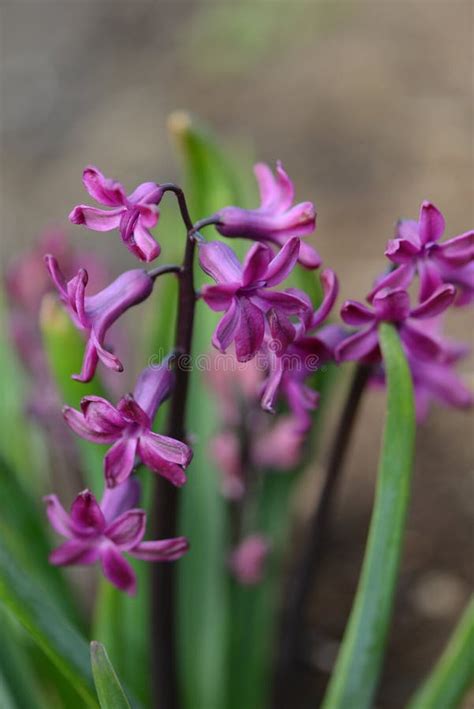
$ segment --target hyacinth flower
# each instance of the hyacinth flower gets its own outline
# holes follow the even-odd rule
[[[50,563],[61,566],[66,565],[89,565],[100,561],[105,577],[117,588],[133,596],[136,591],[136,577],[133,568],[124,557],[124,553],[141,560],[152,562],[173,561],[179,559],[189,548],[186,538],[182,537],[152,541],[143,541],[146,528],[146,512],[136,507],[139,500],[139,486],[136,480],[130,479],[113,490],[106,490],[100,504],[89,490],[84,490],[74,500],[69,515],[59,501],[56,495],[48,495],[44,499],[49,520],[55,531],[68,540],[53,551],[50,556]]]
[[[380,322],[388,322],[396,325],[407,355],[412,358],[432,362],[441,362],[446,360],[447,354],[439,337],[432,333],[421,321],[437,317],[453,303],[457,292],[453,285],[442,285],[427,299],[415,308],[411,308],[409,294],[402,288],[384,289],[376,294],[373,299],[373,310],[356,301],[345,301],[341,311],[341,318],[349,325],[363,328],[341,342],[336,349],[336,357],[337,361],[357,360],[367,363],[378,363],[381,357],[378,338],[378,326]]]
[[[254,170],[260,193],[260,207],[250,210],[232,206],[223,207],[215,216],[217,220],[216,227],[220,234],[229,237],[241,237],[263,242],[268,242],[282,247],[292,236],[305,237],[314,231],[316,224],[316,212],[312,202],[305,202],[294,205],[294,186],[279,161],[276,167],[276,177],[265,163],[256,164]],[[321,260],[319,255],[313,247],[302,241],[298,259],[304,267],[312,269],[319,267]]]
[[[229,559],[229,567],[232,573],[238,582],[243,585],[256,585],[262,581],[264,573],[264,565],[270,550],[270,544],[266,538],[261,534],[253,534],[244,538],[240,543],[233,551]]]
[[[122,239],[128,250],[141,260],[147,262],[153,261],[160,254],[160,246],[154,239],[149,230],[157,225],[159,217],[158,205],[163,195],[162,187],[152,182],[142,183],[128,196],[122,184],[114,180],[107,178],[94,166],[88,166],[83,173],[83,184],[89,195],[99,203],[112,209],[105,210],[85,205],[79,205],[74,208],[68,217],[73,224],[83,225],[92,230],[104,232],[119,228]]]
[[[81,402],[81,412],[67,406],[63,408],[63,414],[67,424],[78,436],[95,443],[113,444],[104,457],[104,470],[107,487],[114,487],[124,482],[132,474],[136,456],[151,470],[167,479],[175,486],[181,486],[186,482],[185,469],[192,459],[192,450],[184,443],[173,438],[155,433],[151,429],[153,420],[160,405],[169,395],[172,389],[174,376],[167,366],[145,368],[138,378],[134,392],[123,397],[115,407],[105,399],[95,396],[84,397]]]
[[[318,406],[319,394],[306,384],[306,379],[317,371],[320,367],[334,358],[334,349],[344,336],[341,328],[332,325],[321,327],[328,316],[336,300],[338,292],[338,283],[334,271],[327,269],[320,275],[323,288],[323,299],[319,308],[314,313],[308,298],[308,307],[300,323],[295,325],[283,314],[273,309],[269,315],[271,338],[268,348],[269,373],[264,385],[261,403],[264,410],[274,413],[277,398],[280,394],[286,399],[301,432],[307,431],[311,423],[310,412]]]
[[[300,248],[300,241],[296,236],[286,243],[275,257],[270,247],[257,243],[249,250],[242,266],[231,248],[220,242],[204,242],[199,244],[199,258],[202,269],[216,281],[217,285],[205,285],[201,292],[202,298],[213,311],[226,311],[215,331],[212,341],[214,346],[223,353],[235,341],[237,361],[245,361],[253,358],[262,345],[265,333],[265,315],[272,308],[285,315],[303,313],[308,306],[304,294],[294,289],[281,292],[269,290],[271,286],[277,285],[289,275],[296,263]]]
[[[144,301],[153,290],[153,280],[144,270],[136,269],[124,272],[108,286],[94,295],[86,296],[86,288],[88,281],[88,272],[84,269],[79,269],[77,275],[70,280],[66,281],[55,258],[51,255],[46,255],[45,261],[51,277],[59,293],[60,299],[66,307],[75,325],[88,335],[81,373],[72,375],[74,379],[84,382],[90,381],[94,375],[99,359],[106,367],[119,372],[123,371],[123,366],[120,360],[103,345],[107,331],[120,316],[131,307]]]
[[[379,280],[369,296],[369,300],[373,300],[374,294],[387,287],[395,287],[408,288],[417,271],[420,278],[420,301],[425,301],[444,283],[452,283],[458,285],[462,293],[465,287],[472,293],[474,286],[472,281],[473,271],[463,273],[466,266],[474,261],[474,231],[469,231],[439,244],[445,229],[445,221],[441,212],[431,202],[425,201],[421,204],[419,220],[402,220],[398,223],[395,238],[389,241],[385,256],[398,267]],[[462,296],[457,304],[464,304]],[[462,284],[467,276],[467,284]],[[456,277],[459,270],[461,277]]]

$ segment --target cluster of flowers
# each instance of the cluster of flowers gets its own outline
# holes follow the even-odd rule
[[[374,381],[384,381],[376,326],[382,321],[396,323],[412,370],[420,417],[433,397],[455,406],[468,406],[473,399],[453,370],[453,365],[467,350],[441,337],[440,317],[450,305],[464,306],[473,296],[474,231],[438,244],[444,229],[443,215],[431,204],[423,202],[419,221],[401,221],[385,253],[393,268],[379,279],[367,299],[371,307],[346,300],[341,312],[344,323],[361,329],[351,333],[339,325],[325,324],[338,295],[338,281],[332,269],[323,270],[320,277],[323,297],[316,309],[306,293],[295,288],[275,289],[290,275],[297,263],[308,269],[319,269],[321,257],[303,238],[315,230],[316,212],[310,201],[294,205],[294,186],[279,163],[274,174],[265,164],[254,167],[262,199],[259,207],[250,211],[229,205],[197,224],[213,225],[222,236],[249,239],[254,241],[242,264],[227,243],[206,240],[188,229],[188,239],[197,239],[200,266],[216,283],[204,285],[199,296],[214,311],[223,313],[211,341],[217,348],[243,365],[238,378],[212,375],[214,386],[219,391],[224,425],[212,445],[222,472],[222,488],[225,495],[236,501],[246,494],[246,466],[284,470],[297,464],[319,395],[310,385],[313,374],[327,362],[352,360],[371,365]],[[134,571],[121,552],[150,561],[175,560],[189,548],[185,538],[143,542],[146,520],[144,511],[136,508],[139,493],[135,472],[140,462],[178,487],[184,484],[193,452],[185,442],[155,433],[152,429],[158,407],[172,391],[174,377],[168,362],[159,367],[147,367],[139,377],[133,394],[124,395],[116,406],[101,397],[85,396],[78,411],[65,406],[64,417],[72,431],[91,442],[112,444],[104,459],[106,491],[100,504],[88,489],[78,496],[68,515],[54,495],[46,498],[48,514],[53,527],[68,540],[51,555],[54,564],[91,563],[100,560],[108,580],[131,594],[135,589]],[[109,329],[125,311],[147,299],[152,292],[157,272],[135,269],[125,272],[99,293],[88,294],[88,271],[83,267],[67,282],[55,257],[45,256],[48,272],[71,319],[87,338],[81,372],[73,376],[80,382],[90,382],[100,362],[113,372],[123,371],[122,362],[105,341]],[[152,262],[161,252],[150,231],[158,222],[160,201],[170,186],[144,182],[128,197],[121,183],[105,178],[96,168],[88,167],[83,174],[84,187],[95,200],[109,208],[105,210],[80,204],[70,213],[70,221],[97,231],[119,230],[123,243],[140,261]],[[269,545],[264,538],[252,532],[232,554],[230,568],[243,583],[257,582]],[[242,406],[250,413],[244,418],[251,427],[243,461],[241,447]],[[418,303],[412,308],[407,290],[418,273],[420,280]],[[261,412],[283,411],[282,415],[271,423]]]

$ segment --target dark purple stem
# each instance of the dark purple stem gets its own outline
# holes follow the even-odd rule
[[[150,277],[154,280],[159,277],[166,274],[170,273],[174,273],[179,274],[182,268],[180,265],[174,264],[168,265],[163,265],[147,272]]]
[[[162,564],[152,566],[152,614],[151,635],[152,657],[152,680],[154,695],[154,706],[164,709],[177,709],[179,705],[176,659],[176,574],[174,564]],[[191,354],[193,327],[196,297],[194,286],[193,265],[194,261],[195,241],[192,237],[193,224],[189,214],[183,191],[174,184],[161,185],[165,191],[171,191],[175,194],[187,232],[187,238],[183,264],[178,270],[179,284],[179,300],[176,330],[175,351],[188,358]],[[157,538],[168,538],[176,536],[178,511],[178,493],[176,488],[163,478],[158,477],[155,486],[154,514],[155,534]],[[185,413],[189,381],[189,367],[179,367],[180,357],[176,357],[176,381],[171,401],[167,432],[169,436],[181,440],[186,440]]]
[[[365,365],[357,365],[330,451],[323,488],[307,528],[306,537],[308,541],[290,584],[283,624],[278,662],[276,684],[276,706],[283,706],[283,688],[287,683],[289,673],[298,656],[299,646],[304,618],[304,613],[308,598],[314,586],[316,576],[320,566],[327,539],[335,497],[359,407],[370,373],[370,368]]]

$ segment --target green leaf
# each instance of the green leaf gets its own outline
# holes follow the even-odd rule
[[[473,597],[465,610],[444,651],[429,676],[408,704],[408,709],[456,709],[460,704],[464,695],[474,681],[474,599]]]
[[[100,642],[92,641],[90,645],[91,661],[93,676],[101,709],[130,709],[130,705],[113,667],[110,661],[104,646]]]
[[[69,622],[59,609],[50,603],[47,592],[17,564],[0,542],[0,601],[13,615],[68,681],[72,683],[86,706],[97,707],[92,681],[87,642]]]
[[[44,346],[52,376],[65,404],[78,408],[82,397],[90,395],[107,396],[97,376],[91,382],[85,383],[72,380],[71,375],[81,371],[85,343],[62,306],[54,295],[48,294],[43,299],[40,316],[40,324]],[[81,454],[86,481],[97,496],[103,488],[103,460],[107,447],[86,441],[77,437],[77,444]]]
[[[379,677],[389,628],[398,573],[409,497],[415,434],[415,422],[412,381],[409,368],[396,330],[391,324],[382,323],[379,329],[379,336],[387,378],[387,411],[380,458],[376,494],[363,566],[355,599],[340,651],[323,705],[323,709],[345,709],[349,707],[370,708]]]
[[[10,706],[6,703],[2,694],[2,686],[9,693],[11,706],[23,707],[30,709],[40,709],[41,704],[38,697],[39,689],[30,658],[26,650],[24,642],[24,632],[7,612],[0,608],[0,620],[2,628],[2,641],[0,645],[0,707]]]

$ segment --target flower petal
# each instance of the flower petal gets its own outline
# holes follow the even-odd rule
[[[208,306],[213,310],[217,312],[228,310],[230,306],[233,297],[240,286],[240,283],[236,283],[232,284],[204,285],[201,291],[201,296]]]
[[[94,166],[87,166],[83,172],[82,180],[85,188],[89,195],[98,202],[107,206],[112,207],[123,205],[125,201],[125,192],[123,186],[117,181],[107,178]]]
[[[199,262],[202,269],[218,283],[241,283],[242,277],[242,267],[233,250],[225,244],[216,241],[199,244]]]
[[[88,228],[97,231],[103,232],[110,231],[119,227],[122,216],[125,211],[124,206],[109,210],[104,210],[84,205],[78,205],[73,209],[69,215],[69,221],[74,224],[79,225],[84,225]]]
[[[50,563],[54,565],[69,565],[82,564],[86,565],[94,563],[98,560],[99,556],[98,547],[86,541],[72,540],[61,545],[52,552],[49,557]]]
[[[276,285],[287,278],[295,266],[299,255],[301,240],[297,237],[293,237],[288,240],[278,253],[272,260],[268,266],[266,273],[265,279],[268,286]]]
[[[81,401],[81,409],[87,426],[94,432],[115,436],[114,440],[120,435],[123,429],[127,424],[123,416],[112,404],[102,397],[94,396],[86,396]]]
[[[414,246],[420,247],[421,245],[419,235],[419,225],[418,221],[414,220],[400,219],[396,225],[395,238],[410,241]]]
[[[138,453],[143,463],[152,471],[166,478],[175,486],[180,487],[186,483],[186,476],[181,465],[171,461],[163,456],[161,445],[157,445],[156,442],[150,434],[140,437],[138,445]]]
[[[75,374],[71,375],[71,378],[77,381],[88,382],[92,379],[95,373],[99,359],[93,338],[89,338],[86,344],[83,360],[81,372],[80,374]]]
[[[44,256],[45,264],[50,276],[60,295],[62,299],[66,301],[68,300],[67,285],[66,281],[62,272],[60,269],[57,259],[53,256],[49,254]]]
[[[240,320],[235,333],[235,347],[237,360],[241,362],[251,359],[262,345],[265,329],[265,325],[264,316],[261,310],[252,303],[250,299],[243,297],[239,299],[240,311]]]
[[[304,267],[308,269],[316,269],[321,265],[322,261],[321,257],[313,246],[302,240],[300,244],[300,249],[298,261]],[[301,233],[300,236],[304,236]],[[314,229],[314,225],[312,230]]]
[[[121,414],[127,419],[129,423],[133,423],[143,428],[147,429],[151,429],[151,422],[149,417],[135,400],[132,394],[128,394],[121,399],[118,404],[117,407]]]
[[[130,476],[125,482],[113,488],[105,488],[100,505],[107,524],[109,524],[118,517],[128,510],[137,507],[140,497],[140,485],[136,477]]]
[[[409,263],[420,253],[421,247],[410,240],[406,239],[391,239],[388,243],[387,248],[384,255],[394,263],[399,264],[405,264]]]
[[[454,286],[450,285],[445,285],[439,287],[429,298],[424,301],[416,308],[411,311],[410,317],[422,319],[431,318],[435,317],[442,313],[454,302],[456,295],[456,290]]]
[[[269,346],[276,355],[280,356],[284,353],[295,338],[297,331],[287,316],[282,312],[274,308],[271,308],[267,315],[271,334],[273,339]]]
[[[104,458],[104,469],[107,487],[112,488],[124,482],[132,472],[134,464],[137,445],[137,439],[129,438],[122,438],[111,447]]]
[[[339,288],[337,276],[332,269],[325,269],[321,274],[320,279],[323,290],[323,299],[318,309],[313,314],[310,323],[309,329],[313,329],[315,328],[325,321],[333,307],[338,295]]]
[[[148,541],[142,542],[128,552],[133,556],[139,559],[152,562],[173,561],[182,557],[189,549],[189,541],[184,537],[176,537],[176,538],[153,541]]]
[[[416,267],[414,263],[399,265],[396,269],[395,269],[377,279],[373,288],[367,297],[367,301],[371,303],[378,292],[383,289],[388,288],[398,288],[407,289],[410,285],[416,273]]]
[[[53,494],[44,497],[43,499],[46,504],[46,511],[50,524],[57,533],[67,538],[69,538],[74,535],[74,525],[69,515],[59,501],[58,497]]]
[[[129,550],[141,542],[145,533],[146,525],[146,514],[143,510],[137,509],[133,509],[125,512],[105,528],[104,535],[114,543],[119,550]]]
[[[274,356],[271,358],[270,373],[265,383],[261,398],[261,406],[263,410],[271,413],[275,413],[275,406],[281,383],[283,374],[283,366],[282,359]]]
[[[191,461],[193,456],[192,450],[188,445],[183,442],[173,438],[152,432],[148,432],[140,437],[140,441],[145,438],[147,443],[152,446],[160,456],[164,459],[182,466],[187,467]]]
[[[263,163],[257,163],[254,167],[254,173],[258,184],[260,195],[261,207],[265,209],[275,204],[278,200],[280,192],[277,183],[270,167]]]
[[[95,429],[90,426],[82,413],[68,406],[64,406],[62,411],[64,419],[70,428],[78,435],[84,439],[96,443],[113,443],[120,434],[110,430],[107,432],[102,432]]]
[[[222,352],[225,353],[227,349],[234,339],[241,320],[241,312],[240,303],[235,297],[231,303],[229,308],[220,321],[213,335],[212,340],[213,345]]]
[[[128,197],[128,202],[135,204],[151,204],[158,205],[163,195],[163,190],[161,186],[153,182],[146,182],[139,185]]]
[[[350,325],[358,327],[373,322],[375,317],[373,311],[372,311],[364,305],[356,301],[350,300],[346,300],[341,309],[341,316],[344,322]]]
[[[268,266],[272,259],[273,253],[269,247],[259,243],[255,243],[248,252],[243,263],[242,280],[242,286],[246,287],[264,279],[266,275]]]
[[[440,342],[434,337],[428,334],[425,330],[421,329],[421,325],[415,320],[407,319],[400,328],[400,336],[408,353],[416,359],[442,361],[444,357],[444,352]]]
[[[419,236],[421,244],[425,245],[430,242],[435,242],[439,240],[443,233],[445,228],[445,221],[441,212],[431,203],[425,200],[421,205],[419,219]]]
[[[410,312],[410,299],[406,290],[400,288],[396,289],[384,289],[376,294],[373,301],[376,317],[378,321],[396,322],[400,322],[406,319]]]
[[[358,332],[342,341],[336,348],[335,353],[336,361],[361,360],[365,361],[366,359],[375,360],[378,355],[379,350],[378,341],[378,335],[376,326],[372,325],[367,329]]]
[[[137,219],[133,224],[133,220],[128,227],[128,221],[123,218],[120,226],[123,240],[129,250],[141,260],[148,263],[152,261],[159,256],[161,249],[160,245],[156,242],[151,234],[144,225],[140,216]]]
[[[418,260],[418,270],[420,282],[419,300],[423,302],[429,298],[437,289],[442,284],[443,280],[440,271],[436,262],[435,259],[426,258]]]
[[[86,533],[92,530],[98,533],[102,532],[105,526],[105,520],[101,509],[95,497],[90,490],[86,489],[77,496],[72,505],[71,510],[71,519],[77,527]]]
[[[114,546],[113,544],[107,544],[101,550],[101,561],[104,574],[111,583],[121,590],[126,592],[130,595],[136,594],[136,577],[133,569],[129,563]]]
[[[134,398],[141,408],[149,417],[152,422],[159,407],[169,396],[173,388],[175,377],[173,372],[168,365],[164,364],[159,366],[149,366],[144,369],[137,380],[134,390]]]
[[[436,253],[438,259],[440,255],[443,260],[454,266],[462,266],[473,260],[474,256],[474,231],[470,231],[446,241],[438,246]]]

